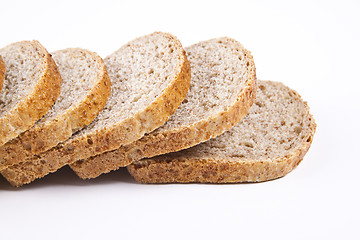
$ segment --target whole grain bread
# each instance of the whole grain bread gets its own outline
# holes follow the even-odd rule
[[[0,170],[27,160],[34,155],[45,151],[70,138],[72,134],[86,126],[92,122],[105,105],[110,94],[111,90],[111,83],[102,59],[96,53],[83,49],[72,48],[53,52],[52,56],[58,67],[63,80],[61,87],[61,93],[58,99],[47,114],[30,129],[2,146],[0,146]]]
[[[92,178],[127,165],[133,161],[187,148],[208,140],[226,131],[239,122],[248,111],[255,98],[256,83],[255,68],[253,57],[240,43],[232,39],[225,37],[198,43],[186,48],[192,72],[192,79],[190,89],[184,101],[176,111],[164,125],[155,131],[128,145],[122,146],[116,150],[83,160],[77,162],[71,165],[76,174],[83,179]]]
[[[258,182],[279,178],[290,172],[300,163],[310,146],[316,129],[316,125],[307,105],[301,98],[299,94],[280,83],[265,81],[259,81],[259,87],[255,103],[251,108],[248,115],[235,127],[216,138],[189,149],[144,160],[137,161],[128,167],[128,171],[138,181],[144,183],[185,183],[192,182],[215,183]]]
[[[60,93],[61,77],[57,67],[51,56],[43,46],[37,41],[23,41],[8,45],[0,50],[0,54],[3,58],[6,66],[5,78],[3,91],[0,94],[0,146],[32,127],[34,123],[46,114],[57,99]]]
[[[1,56],[0,57],[0,93],[2,90],[5,76],[5,64]]]
[[[170,34],[158,32],[135,39],[130,42],[111,55],[104,59],[112,84],[111,95],[105,107],[98,116],[89,126],[73,135],[70,139],[48,151],[41,154],[31,161],[14,165],[1,172],[12,185],[20,186],[55,171],[65,165],[70,164],[77,160],[87,158],[108,151],[112,150],[141,138],[145,134],[162,125],[174,112],[186,95],[190,84],[190,67],[185,52],[178,39]]]

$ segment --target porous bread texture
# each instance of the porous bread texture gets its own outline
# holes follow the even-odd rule
[[[97,177],[101,174],[129,165],[133,161],[187,148],[208,140],[226,131],[239,122],[243,116],[247,113],[255,98],[256,85],[255,66],[251,53],[244,48],[240,43],[230,38],[225,37],[201,42],[191,46],[186,49],[192,72],[192,79],[190,89],[185,99],[180,106],[164,125],[153,132],[128,145],[122,146],[116,150],[73,163],[71,167],[79,177],[84,179]]]
[[[5,78],[3,91],[0,94],[0,146],[32,127],[36,121],[37,121],[47,113],[58,97],[60,93],[61,77],[57,67],[51,56],[43,46],[37,41],[23,41],[8,45],[0,50],[0,54],[3,58],[6,66]]]
[[[188,69],[188,62],[183,49],[179,41],[173,35],[162,33],[155,33],[153,34],[139,38],[129,43],[119,50],[104,59],[108,69],[110,77],[117,80],[114,89],[113,94],[104,110],[92,124],[79,134],[86,134],[116,123],[124,120],[135,114],[140,110],[144,109],[150,105],[154,100],[161,95],[164,91],[178,76],[183,71],[179,66],[185,66],[185,61]],[[145,128],[153,130],[154,120],[158,126],[160,122],[164,123],[164,118],[167,120],[169,113],[160,119],[149,119],[148,123],[145,118],[142,120]],[[184,84],[186,92],[189,87],[190,77],[186,76],[187,78]],[[142,135],[149,130],[135,133],[137,135]],[[190,75],[190,69],[187,70],[187,75]],[[170,107],[170,112],[174,111],[173,107]],[[180,95],[182,101],[184,96]],[[122,137],[127,139],[127,136]]]
[[[111,82],[104,63],[101,57],[94,52],[89,51],[85,49],[71,48],[70,49],[60,50],[53,53],[53,56],[60,69],[61,74],[69,80],[69,84],[62,85],[62,90],[64,94],[59,95],[59,99],[43,120],[53,119],[61,115],[70,115],[72,134],[83,128],[92,122],[103,108],[105,105],[111,93]]]
[[[111,91],[111,83],[102,59],[96,53],[83,49],[73,49],[60,50],[52,53],[53,58],[58,66],[63,80],[61,87],[61,92],[59,97],[49,112],[30,129],[2,146],[0,146],[0,170],[27,160],[34,155],[45,151],[68,139],[74,133],[80,129],[91,123],[102,109],[106,103]]]
[[[5,64],[1,56],[0,57],[0,93],[2,90],[5,76]]]
[[[301,98],[299,94],[280,83],[267,81],[259,81],[259,87],[256,100],[249,112],[239,124],[218,137],[194,147],[182,151],[135,162],[127,168],[137,181],[144,183],[186,183],[191,182],[214,183],[259,182],[282,177],[291,171],[300,163],[310,146],[316,129],[316,125],[307,105]]]
[[[2,171],[3,176],[14,186],[20,186],[55,171],[65,165],[70,164],[77,160],[89,157],[118,148],[120,146],[134,141],[163,124],[182,102],[189,88],[191,75],[189,63],[179,40],[172,34],[157,32],[133,40],[105,59],[105,63],[112,82],[112,88],[111,95],[105,107],[92,124],[83,130],[75,134],[67,141],[46,152],[41,154],[30,162],[14,165]]]

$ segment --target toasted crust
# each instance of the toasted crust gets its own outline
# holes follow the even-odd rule
[[[176,71],[174,78],[161,95],[156,98],[151,104],[141,111],[110,128],[102,128],[91,134],[71,139],[44,153],[28,162],[18,164],[10,167],[2,171],[3,176],[14,186],[21,186],[55,171],[65,165],[70,164],[77,160],[86,158],[103,153],[103,152],[112,150],[141,138],[144,134],[149,132],[162,125],[175,111],[185,97],[190,85],[191,76],[189,63],[180,42],[173,35],[165,34],[170,38],[174,40],[176,44],[176,48],[180,55],[180,64]]]
[[[195,145],[208,140],[228,130],[239,122],[247,113],[254,101],[257,87],[255,65],[251,53],[245,49],[249,62],[249,65],[247,70],[250,77],[247,81],[244,88],[234,104],[225,111],[214,115],[209,118],[187,126],[158,133],[151,133],[136,141],[128,145],[122,146],[116,150],[98,155],[85,160],[78,161],[70,165],[72,169],[80,178],[85,179],[95,178],[104,173],[124,167],[130,164],[134,161],[144,158],[148,158],[162,154],[181,150]]]
[[[61,84],[62,80],[59,72],[57,66],[51,56],[43,46],[37,41],[29,42],[36,46],[36,47],[43,57],[42,65],[42,74],[40,78],[36,80],[37,84],[31,94],[24,98],[15,106],[0,118],[0,146],[3,145],[10,140],[16,137],[21,133],[32,127],[36,121],[46,114],[57,99],[60,93]]]
[[[5,64],[1,56],[0,57],[0,93],[2,90],[5,76]]]
[[[98,71],[97,78],[98,79],[94,86],[80,103],[75,107],[70,108],[70,109],[52,120],[37,125],[6,144],[0,147],[0,171],[10,166],[26,161],[34,155],[45,151],[70,138],[72,134],[92,122],[105,105],[111,93],[111,82],[102,59],[97,54],[81,48],[81,51],[85,51],[93,57],[101,67]]]

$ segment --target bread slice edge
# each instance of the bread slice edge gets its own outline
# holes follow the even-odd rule
[[[104,63],[100,56],[93,52],[84,49],[80,49],[81,51],[85,51],[93,57],[98,62],[100,67],[97,71],[97,81],[91,90],[87,93],[85,97],[76,107],[72,107],[60,115],[48,121],[36,125],[9,142],[2,146],[0,146],[0,171],[10,166],[31,160],[32,156],[45,151],[70,138],[73,133],[84,127],[93,121],[100,111],[102,110],[106,103],[111,91],[111,83]]]
[[[40,52],[44,57],[42,65],[43,72],[39,79],[37,79],[37,83],[32,92],[26,97],[20,101],[11,109],[0,118],[0,146],[32,127],[35,123],[38,120],[48,112],[57,99],[60,94],[61,85],[62,79],[55,62],[47,51],[37,40],[33,40],[32,44],[36,45]]]
[[[283,156],[282,155],[262,160],[252,159],[243,159],[233,160],[225,158],[197,157],[186,156],[185,154],[173,155],[164,155],[148,159],[137,161],[127,167],[129,172],[138,182],[145,183],[191,183],[195,182],[200,183],[227,183],[250,182],[259,182],[266,181],[282,177],[290,172],[300,164],[310,147],[314,137],[316,129],[316,124],[314,119],[309,110],[307,103],[303,101],[299,94],[291,89],[296,96],[299,97],[307,110],[307,114],[303,118],[308,120],[308,126],[306,130],[306,134],[295,148],[289,153]]]
[[[256,96],[257,85],[255,65],[251,52],[243,48],[248,58],[249,63],[247,75],[251,77],[247,81],[245,86],[235,103],[225,111],[219,114],[215,114],[209,119],[199,121],[193,124],[169,131],[163,132],[156,135],[152,134],[147,135],[140,139],[128,145],[122,146],[116,150],[107,152],[87,159],[78,161],[70,165],[72,169],[80,178],[85,179],[95,178],[102,174],[124,167],[139,159],[151,157],[188,148],[210,139],[228,130],[239,122],[247,113],[254,101]]]
[[[31,182],[48,174],[53,172],[62,167],[83,158],[87,158],[104,152],[111,146],[115,149],[121,146],[119,132],[123,131],[122,135],[126,138],[123,142],[126,144],[135,140],[163,124],[176,110],[186,95],[190,85],[191,75],[190,65],[188,61],[184,50],[181,45],[180,41],[174,36],[167,34],[178,42],[180,52],[181,62],[171,83],[164,89],[163,93],[159,96],[148,106],[128,119],[117,124],[117,129],[102,129],[89,136],[84,136],[65,142],[33,159],[31,161],[14,165],[2,171],[2,175],[14,186],[18,187]],[[136,129],[140,126],[141,128],[135,139],[128,139],[130,129]],[[157,122],[152,126],[141,126],[143,121],[151,119]]]

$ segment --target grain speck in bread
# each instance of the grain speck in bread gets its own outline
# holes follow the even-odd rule
[[[0,57],[0,93],[2,90],[5,76],[5,64],[1,56]]]
[[[301,98],[299,94],[280,83],[265,81],[259,81],[259,87],[255,103],[251,108],[247,116],[236,126],[218,137],[194,147],[178,152],[138,161],[128,166],[128,170],[137,181],[145,183],[185,183],[192,182],[215,183],[258,182],[269,180],[281,177],[293,170],[300,163],[310,146],[316,129],[316,125],[307,105]]]
[[[45,151],[68,139],[74,133],[92,122],[105,105],[110,94],[111,90],[111,83],[102,59],[96,53],[83,49],[72,48],[58,51],[52,53],[53,58],[58,66],[63,80],[61,87],[61,92],[58,99],[47,114],[30,129],[2,146],[0,146],[0,170],[12,165],[25,161],[34,155]]]
[[[36,121],[37,121],[47,113],[58,97],[60,93],[61,79],[57,66],[51,56],[43,46],[37,41],[23,41],[8,45],[0,50],[0,54],[5,62],[6,68],[4,86],[2,92],[0,92],[0,146],[32,127]]]
[[[224,132],[239,122],[248,111],[255,98],[256,85],[255,66],[251,54],[238,42],[230,38],[225,37],[201,42],[186,48],[192,72],[192,79],[190,89],[184,101],[176,111],[163,126],[133,143],[88,159],[79,161],[71,165],[76,174],[83,179],[92,178],[127,165],[133,161],[187,148],[208,140]]]
[[[112,150],[141,138],[145,134],[162,125],[174,112],[186,95],[190,84],[190,67],[185,52],[177,38],[169,34],[158,32],[135,39],[130,42],[111,55],[104,59],[112,84],[111,95],[105,107],[91,124],[83,130],[73,135],[70,139],[50,150],[41,154],[30,162],[11,166],[2,172],[12,185],[20,186],[55,171],[63,166],[78,160],[99,154],[103,152]]]

